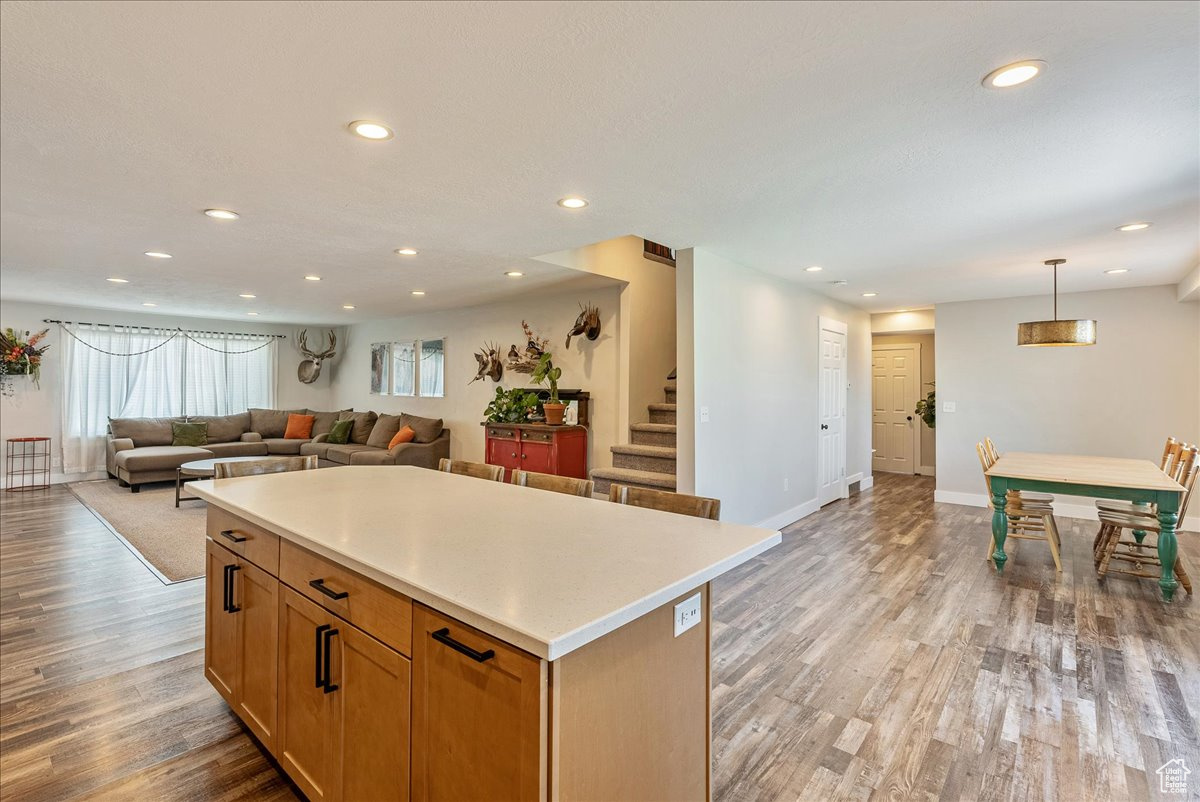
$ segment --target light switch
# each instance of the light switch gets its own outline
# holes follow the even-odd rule
[[[944,401],[943,404],[942,411],[946,413],[956,413],[956,402],[952,401]]]
[[[706,406],[701,406],[699,409],[700,423],[708,423],[710,419],[709,408]]]
[[[678,637],[684,632],[701,622],[701,596],[699,592],[674,606],[674,636]]]

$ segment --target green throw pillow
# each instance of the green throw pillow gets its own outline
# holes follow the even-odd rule
[[[207,444],[207,422],[190,423],[172,422],[172,446],[182,446],[201,447]]]
[[[325,441],[331,444],[347,444],[354,424],[354,420],[341,420],[334,423]]]

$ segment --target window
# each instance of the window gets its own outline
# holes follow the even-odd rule
[[[406,396],[445,397],[444,374],[444,339],[384,343],[371,344],[371,369],[370,394]]]

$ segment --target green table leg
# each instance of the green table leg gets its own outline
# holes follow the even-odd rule
[[[1147,533],[1145,530],[1138,530],[1134,529],[1132,533],[1137,543],[1142,544]],[[1144,510],[1147,514],[1151,512],[1149,502],[1134,502],[1136,506]]]
[[[1171,601],[1174,593],[1179,584],[1175,577],[1174,568],[1178,550],[1176,534],[1177,513],[1173,511],[1164,511],[1160,508],[1158,515],[1160,530],[1158,538],[1158,554],[1161,565],[1161,575],[1159,583],[1162,594],[1165,601]]]
[[[992,485],[992,500],[993,504],[992,531],[995,547],[993,558],[997,573],[1002,573],[1007,557],[1004,546],[1008,530],[1008,518],[1006,513],[1007,495],[1007,487],[993,478]]]

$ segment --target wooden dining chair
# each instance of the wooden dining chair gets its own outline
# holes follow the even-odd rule
[[[214,479],[220,479],[318,469],[318,458],[315,454],[305,456],[292,456],[250,461],[224,462],[217,462],[214,466]]]
[[[1181,466],[1181,457],[1185,443],[1168,436],[1160,462],[1160,469],[1180,482],[1179,473]],[[1158,513],[1155,504],[1140,504],[1135,502],[1101,499],[1096,501],[1096,508],[1101,511],[1130,514],[1146,514],[1154,516]]]
[[[609,502],[651,509],[719,521],[720,503],[718,499],[612,484],[610,487]]]
[[[582,497],[591,498],[594,492],[594,481],[521,470],[514,470],[512,474],[511,483],[515,485]]]
[[[1100,511],[1100,525],[1094,552],[1098,577],[1103,580],[1110,572],[1146,578],[1160,579],[1162,563],[1158,556],[1157,543],[1139,542],[1136,536],[1126,538],[1122,535],[1126,531],[1157,535],[1161,532],[1156,513],[1152,516],[1142,508],[1134,514]],[[1183,521],[1200,472],[1200,448],[1185,445],[1180,451],[1178,467],[1173,477],[1185,488],[1178,513],[1179,524]],[[1192,595],[1192,585],[1181,556],[1177,554],[1173,569],[1176,578],[1188,594]]]
[[[443,458],[439,462],[438,470],[444,472],[499,482],[504,482],[504,467],[460,460],[455,460]]]
[[[1019,491],[1008,491],[1005,509],[1008,522],[1007,538],[1022,540],[1044,540],[1048,543],[1057,571],[1062,572],[1060,551],[1061,541],[1051,505],[1044,501],[1027,499]],[[992,452],[984,442],[976,445],[977,454],[983,469],[989,509],[994,509],[990,485],[986,472],[996,462],[992,457]],[[996,545],[995,536],[991,536],[987,560],[992,561]]]
[[[1010,495],[1014,493],[1027,502],[1039,502],[1047,504],[1052,503],[1054,499],[1053,495],[1028,491],[1010,491]],[[999,459],[1000,455],[994,443],[990,437],[985,436],[983,444],[992,465]]]

